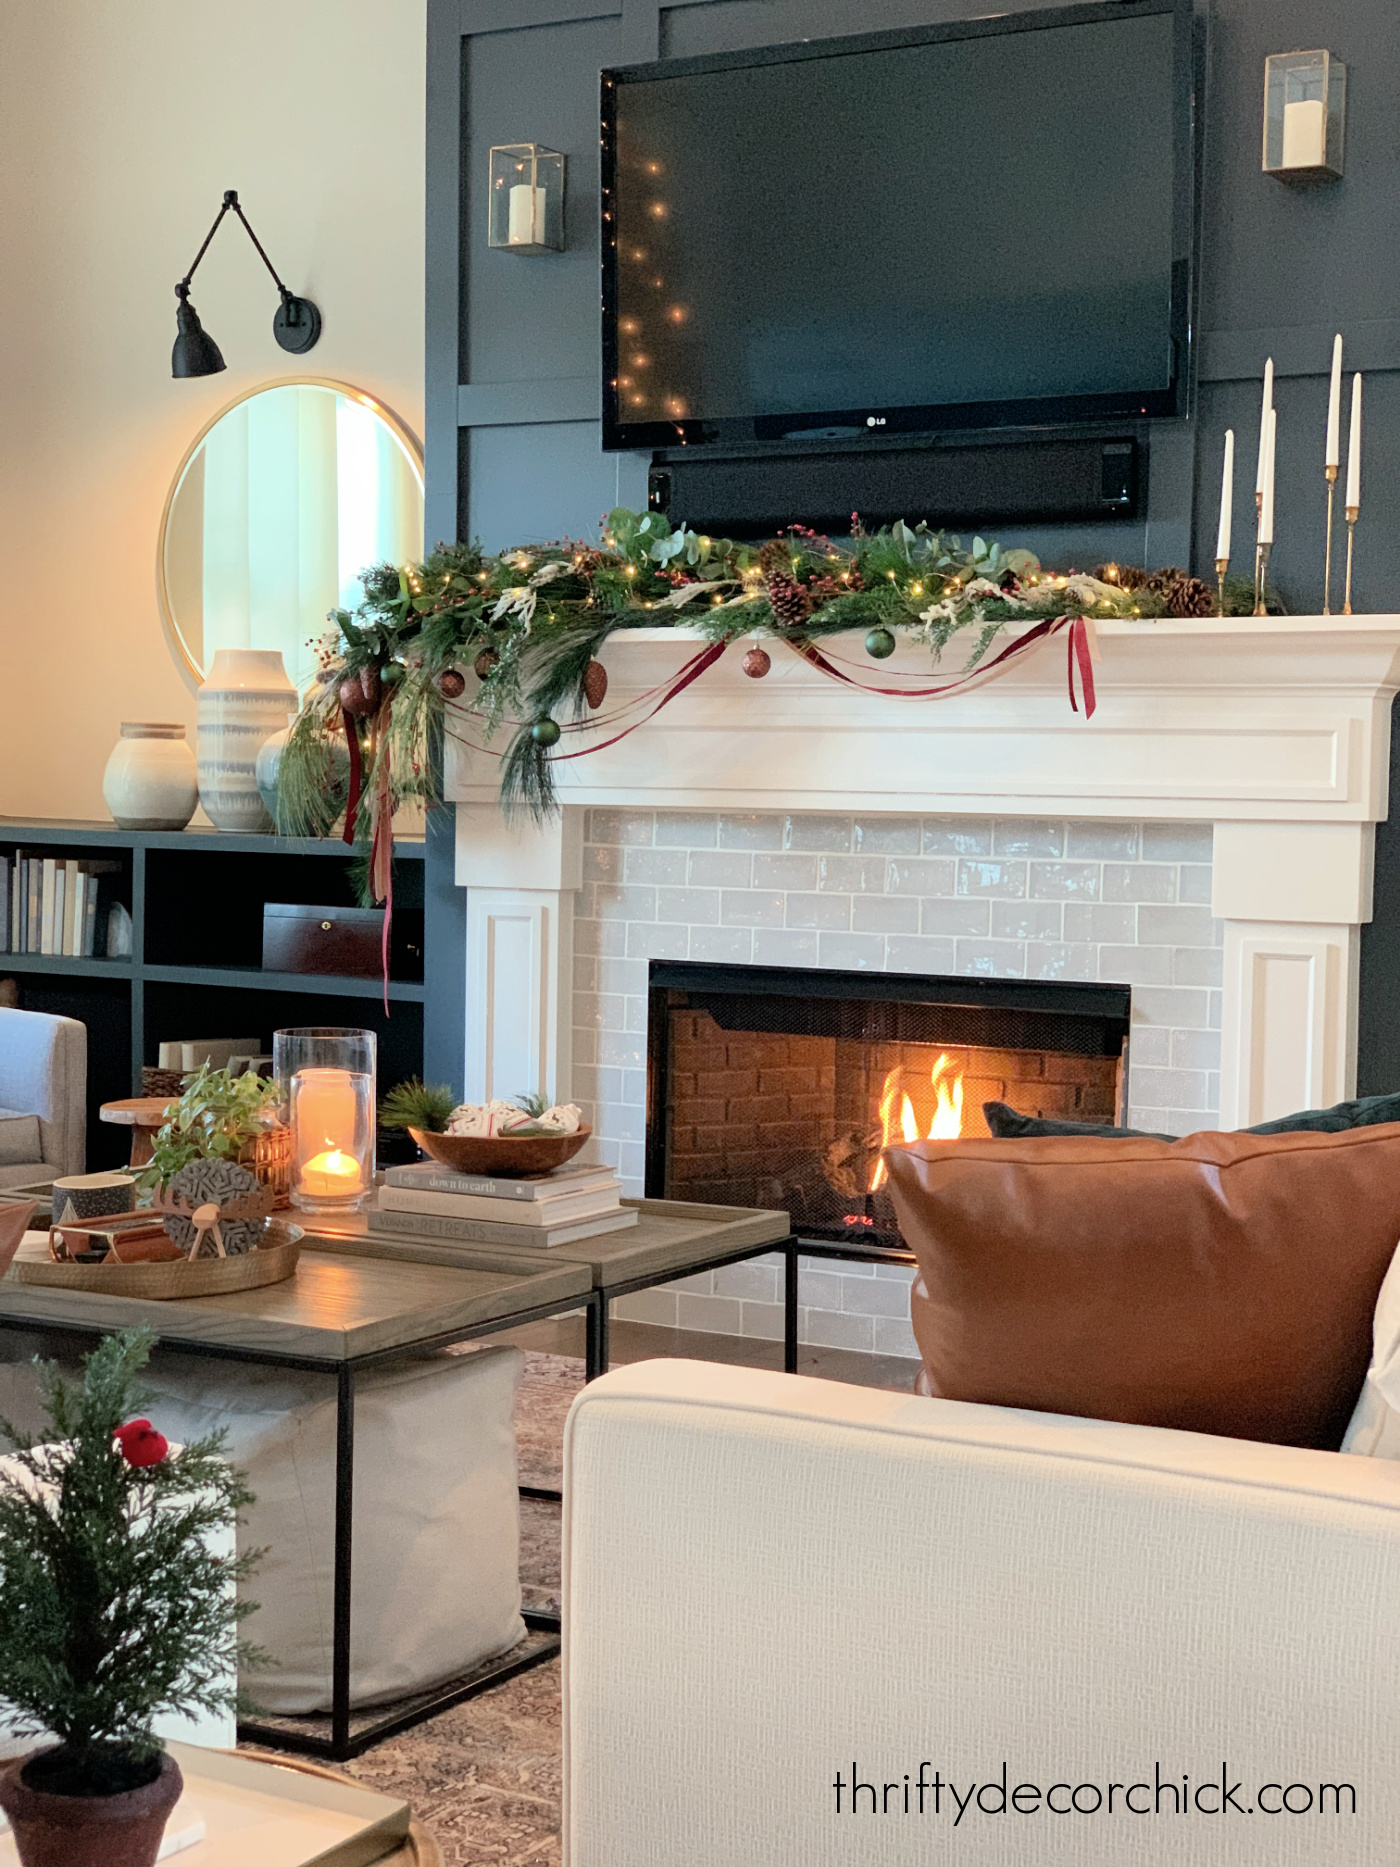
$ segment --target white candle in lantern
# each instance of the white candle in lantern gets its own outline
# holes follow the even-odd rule
[[[1256,497],[1261,497],[1264,489],[1266,443],[1268,415],[1273,406],[1274,365],[1271,356],[1266,362],[1263,383],[1260,428],[1260,436],[1256,482]]]
[[[545,220],[545,189],[528,183],[512,185],[509,191],[509,208],[508,241],[510,245],[543,244]]]
[[[1350,418],[1348,472],[1346,492],[1346,506],[1349,512],[1360,509],[1361,438],[1362,424],[1362,378],[1359,373],[1354,376]]]
[[[1329,397],[1325,466],[1330,469],[1340,467],[1340,432],[1343,344],[1342,335],[1335,336]]]
[[[1277,413],[1270,408],[1266,417],[1265,436],[1263,498],[1259,516],[1258,541],[1260,545],[1272,545],[1274,541],[1275,470]]]
[[[1284,110],[1282,167],[1286,169],[1319,167],[1324,164],[1326,151],[1326,111],[1322,98],[1298,100],[1286,103]]]
[[[1225,435],[1218,536],[1216,551],[1216,563],[1228,562],[1231,552],[1231,543],[1235,436],[1232,428]]]

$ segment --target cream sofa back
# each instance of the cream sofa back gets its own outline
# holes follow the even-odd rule
[[[799,1378],[668,1360],[621,1369],[583,1390],[566,1430],[565,1574],[566,1867],[901,1867],[943,1858],[974,1867],[1303,1867],[1393,1867],[1400,1854],[1400,1464],[900,1395]],[[1004,1762],[1009,1790],[1028,1785],[1017,1809],[996,1814]],[[851,1770],[873,1790],[850,1812]],[[1197,1809],[1172,1813],[1183,1774]],[[1215,1815],[1223,1763],[1234,1807]],[[1286,1793],[1300,1813],[1264,1813]]]

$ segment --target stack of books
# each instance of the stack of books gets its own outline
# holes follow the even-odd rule
[[[445,1240],[547,1247],[561,1245],[634,1225],[639,1217],[635,1207],[621,1205],[621,1188],[612,1168],[569,1163],[547,1175],[530,1179],[466,1175],[429,1163],[388,1169],[374,1209],[367,1214],[370,1230]]]
[[[74,957],[102,956],[109,953],[108,924],[121,871],[120,861],[34,856],[19,848],[12,857],[0,855],[0,951]]]

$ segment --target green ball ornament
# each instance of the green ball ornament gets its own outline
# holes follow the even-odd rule
[[[531,728],[531,735],[534,743],[542,748],[550,748],[557,744],[561,735],[561,728],[554,719],[546,716],[534,722]]]
[[[865,639],[865,650],[872,658],[883,660],[893,654],[897,645],[895,635],[887,628],[880,625],[871,629]]]

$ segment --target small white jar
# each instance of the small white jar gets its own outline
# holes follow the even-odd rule
[[[133,830],[180,830],[188,825],[199,797],[196,758],[185,737],[185,726],[175,723],[123,722],[120,729],[121,736],[108,761],[103,778],[103,798],[118,827]]]

